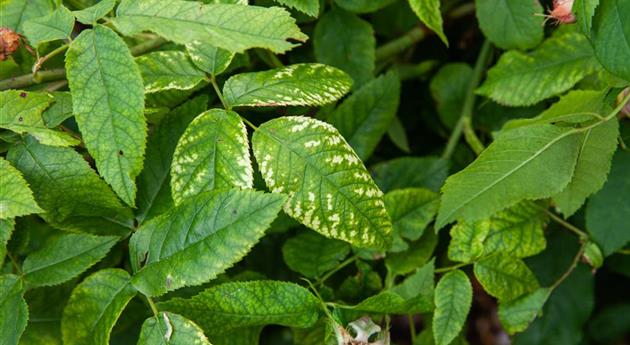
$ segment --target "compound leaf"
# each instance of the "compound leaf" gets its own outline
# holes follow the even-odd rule
[[[286,199],[283,195],[249,191],[229,190],[231,191],[203,193],[185,200],[179,206],[144,224],[131,238],[130,247],[132,264],[136,268],[145,262],[144,267],[138,270],[132,280],[133,286],[146,295],[160,295],[185,286],[198,285],[211,280],[244,257],[263,235],[265,231],[277,215]]]
[[[284,208],[286,213],[310,228],[326,236],[346,241],[357,246],[387,249],[391,240],[391,222],[385,208],[382,194],[373,181],[361,161],[336,129],[329,124],[309,118],[296,116],[273,119],[260,126],[253,135],[253,150],[265,182],[272,191],[289,194],[289,199]]]
[[[546,124],[517,128],[501,132],[497,138],[476,160],[463,170],[449,177],[442,189],[443,195],[436,227],[440,228],[454,220],[474,221],[485,218],[524,199],[536,199],[549,197],[561,191],[571,181],[579,149],[579,136],[580,130]]]
[[[351,248],[346,242],[330,239],[311,231],[307,231],[297,235],[287,240],[282,248],[282,252],[284,260],[288,267],[297,272],[309,278],[316,278],[333,269],[347,256]]]
[[[189,299],[175,298],[160,304],[159,308],[178,313],[200,325],[209,335],[225,333],[238,328],[267,325],[272,324],[303,328],[313,326],[319,317],[319,301],[306,289],[298,285],[286,282],[261,280],[263,281],[237,282],[227,283],[212,287]]]
[[[489,40],[497,46],[503,49],[518,49],[523,50],[536,47],[543,40],[544,29],[542,13],[544,9],[538,1],[487,0],[475,0],[476,12],[481,30]]]
[[[538,283],[535,276],[522,260],[504,255],[494,255],[476,262],[474,266],[474,272],[476,277],[483,287],[486,292],[503,302],[514,300],[522,295],[533,291],[538,288]]]
[[[299,105],[323,105],[337,100],[345,95],[350,89],[352,82],[348,75],[339,69],[321,64],[309,63],[307,64],[297,64],[266,71],[237,74],[226,81],[223,90],[226,102],[232,107],[241,106],[276,106]]]
[[[315,26],[313,41],[315,56],[317,61],[326,64],[337,67],[348,73],[354,81],[354,88],[357,89],[373,78],[375,67],[375,41],[373,29],[369,23],[353,14],[338,8],[334,8],[322,16]]]
[[[53,285],[62,283],[80,274],[99,261],[105,256],[116,242],[119,237],[111,236],[98,236],[86,234],[80,234],[60,233],[47,238],[43,246],[38,250],[28,255],[23,264],[24,279],[30,287],[35,287]]]
[[[130,284],[130,275],[122,269],[105,269],[92,274],[75,287],[64,310],[61,325],[61,329],[63,337],[63,343],[67,345],[83,345],[87,344],[98,345],[105,345],[109,344],[110,333],[114,325],[127,304],[137,293]]]
[[[124,41],[113,31],[106,27],[98,25],[92,29],[83,31],[71,44],[66,57],[67,76],[73,101],[73,111],[88,150],[95,160],[99,172],[126,204],[134,206],[136,190],[135,179],[142,169],[143,156],[145,148],[147,128],[144,113],[144,90],[141,75]]]
[[[548,39],[530,54],[514,51],[510,51],[503,54],[496,65],[489,70],[487,79],[476,92],[488,97],[501,104],[513,106],[523,106],[532,105],[540,101],[565,92],[586,76],[596,71],[599,66],[587,38],[579,33],[567,33],[554,36]]]
[[[17,345],[26,327],[28,318],[28,310],[27,305],[23,297],[23,285],[22,280],[18,276],[10,274],[0,275],[0,315],[3,315],[0,319],[0,334],[2,334],[2,345]]]
[[[177,314],[166,312],[161,312],[158,317],[150,317],[145,320],[140,331],[138,345],[156,345],[160,344],[181,345],[211,345],[200,327],[193,322]]]
[[[436,345],[447,345],[458,335],[465,322],[472,303],[472,287],[468,278],[465,273],[459,270],[454,270],[443,276],[438,283],[435,289],[435,310],[433,316],[432,328],[435,342]]]
[[[6,160],[0,156],[0,175],[3,177],[0,180],[0,219],[4,220],[35,213],[44,212],[38,205],[34,198],[31,190],[19,171]]]
[[[388,130],[397,113],[400,95],[400,82],[395,72],[390,72],[367,83],[349,97],[329,116],[328,121],[335,126],[363,161],[367,160],[371,155],[383,136]]]
[[[220,109],[212,109],[201,114],[192,121],[180,139],[174,153],[171,168],[171,187],[172,197],[177,205],[187,198],[202,192],[238,188],[247,189],[253,186],[253,171],[250,158],[248,141],[246,128],[238,114]]]
[[[65,7],[61,5],[53,12],[45,16],[34,18],[29,20],[24,23],[23,27],[25,35],[28,39],[31,45],[36,47],[45,42],[63,39],[69,39],[73,29],[75,19],[71,12]]]
[[[210,4],[206,5],[195,2],[176,0],[147,0],[143,1],[123,0],[117,9],[116,16],[113,20],[117,28],[126,35],[130,35],[147,30],[152,31],[165,38],[176,43],[185,44],[197,41],[235,52],[242,52],[247,49],[254,48],[265,48],[277,53],[283,53],[297,45],[286,40],[306,41],[307,36],[301,33],[294,20],[286,10],[278,7],[269,7],[247,6],[231,4]]]

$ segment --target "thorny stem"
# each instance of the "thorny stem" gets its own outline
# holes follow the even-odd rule
[[[327,273],[315,282],[315,285],[319,286],[323,284],[329,278],[340,270],[354,262],[359,258],[358,255],[354,255],[341,263],[335,268]]]
[[[475,90],[479,84],[492,49],[490,42],[487,39],[483,44],[475,65],[473,72],[473,76],[469,83],[460,118],[452,132],[444,152],[441,158],[448,159],[452,156],[463,131],[466,133],[465,138],[473,150],[477,153],[483,151],[483,146],[480,141],[474,133],[472,126],[472,116],[475,99]]]

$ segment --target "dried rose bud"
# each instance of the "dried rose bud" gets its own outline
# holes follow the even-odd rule
[[[4,61],[14,52],[18,49],[20,41],[20,35],[10,29],[4,27],[0,27],[0,61]]]
[[[572,10],[574,0],[553,0],[553,10],[549,11],[549,15],[544,15],[547,19],[544,21],[552,20],[554,24],[568,24],[576,22],[576,18]]]

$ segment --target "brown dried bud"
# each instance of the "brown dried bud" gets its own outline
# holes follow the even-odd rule
[[[18,49],[20,42],[20,35],[12,30],[4,27],[0,27],[0,61],[4,61],[14,52]]]

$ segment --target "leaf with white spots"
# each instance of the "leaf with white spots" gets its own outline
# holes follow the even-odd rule
[[[307,64],[297,64],[266,71],[238,74],[227,80],[223,88],[225,99],[230,106],[261,106],[322,105],[336,101],[345,95],[350,89],[352,85],[352,79],[344,72],[334,67],[321,64],[311,63]]]
[[[146,223],[135,232],[130,241],[130,253],[132,265],[136,271],[144,261],[144,266],[138,270],[132,279],[132,283],[138,290],[147,295],[160,295],[184,286],[198,285],[209,281],[243,258],[262,236],[277,215],[286,199],[284,195],[249,191],[229,190],[231,191],[203,193],[186,199],[178,206]]]
[[[160,344],[181,345],[211,345],[200,327],[193,322],[177,314],[166,312],[158,314],[158,320],[155,316],[149,317],[143,324],[137,345],[156,345]]]
[[[180,139],[174,153],[171,169],[171,188],[173,199],[177,205],[188,197],[207,191],[224,190],[234,188],[251,188],[253,184],[253,175],[246,129],[238,114],[220,109],[212,109],[200,115],[192,121]]]
[[[289,199],[284,208],[286,213],[310,228],[328,237],[344,240],[356,246],[387,249],[391,241],[392,225],[384,205],[383,194],[378,188],[357,155],[334,127],[326,123],[306,117],[281,117],[265,123],[258,128],[254,134],[252,141],[254,153],[266,184],[272,191],[289,194]]]
[[[143,55],[135,59],[141,72],[144,83],[145,93],[151,93],[171,89],[186,90],[191,89],[205,79],[204,72],[196,68],[186,55],[186,53],[178,51],[160,51]]]
[[[113,20],[116,27],[125,35],[130,35],[143,31],[151,31],[175,43],[184,44],[199,41],[236,52],[240,52],[254,47],[265,48],[277,53],[282,53],[298,45],[287,40],[291,39],[302,42],[308,38],[295,23],[295,19],[284,9],[277,7],[246,6],[234,4],[202,4],[198,2],[177,0],[123,0],[117,9],[116,16]]]

